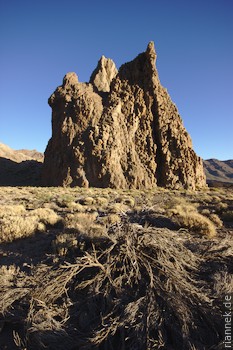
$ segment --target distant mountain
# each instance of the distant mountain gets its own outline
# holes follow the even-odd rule
[[[35,186],[40,184],[40,176],[44,157],[43,153],[41,153],[35,150],[24,150],[26,149],[19,150],[15,150],[4,144],[0,142],[0,186]]]
[[[29,150],[25,149],[15,150],[6,145],[2,143],[0,143],[0,157],[9,159],[18,163],[23,161],[32,160],[43,162],[44,157],[43,153],[41,153],[36,150]]]
[[[233,160],[220,161],[216,159],[210,159],[204,161],[204,166],[207,179],[207,182],[211,185],[221,185],[221,182],[223,185],[232,184],[233,184]]]

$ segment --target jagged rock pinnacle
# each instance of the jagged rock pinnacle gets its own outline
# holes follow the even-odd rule
[[[72,186],[126,188],[152,188],[158,185],[166,187],[177,188],[181,187],[194,189],[206,186],[202,161],[195,153],[192,147],[191,139],[184,127],[180,116],[166,89],[161,85],[155,65],[156,55],[153,42],[149,42],[146,51],[140,54],[132,61],[121,66],[118,73],[113,61],[102,56],[90,79],[90,84],[79,83],[75,73],[68,73],[63,80],[63,85],[57,88],[48,101],[52,109],[52,136],[46,149],[43,173],[43,184],[49,186]]]
[[[109,58],[105,58],[105,56],[102,56],[98,63],[97,67],[96,68],[92,74],[90,79],[90,83],[92,83],[95,88],[100,92],[109,92],[110,90],[110,86],[113,79],[117,74],[117,69],[114,62],[110,59]]]
[[[156,59],[156,53],[154,43],[153,41],[150,41],[148,44],[146,52],[148,53],[146,54],[148,54],[155,57]]]

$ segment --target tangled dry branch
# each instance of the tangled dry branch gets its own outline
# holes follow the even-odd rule
[[[91,349],[103,350],[108,349],[143,350],[158,349],[201,350],[219,344],[222,336],[219,324],[219,306],[214,291],[210,289],[202,273],[203,257],[187,247],[181,233],[159,228],[143,228],[138,225],[129,224],[121,227],[117,226],[110,230],[108,236],[88,243],[84,252],[77,251],[60,264],[49,266],[40,264],[31,279],[25,277],[25,287],[17,297],[6,294],[7,302],[3,313],[16,317],[17,312],[23,307],[25,318],[22,344],[27,344],[27,349],[80,349],[84,350]],[[212,242],[212,255],[208,256],[209,262],[218,260],[219,252]],[[226,249],[228,259],[230,249]],[[229,258],[226,263],[231,264]]]

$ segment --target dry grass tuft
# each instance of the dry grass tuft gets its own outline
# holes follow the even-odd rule
[[[98,216],[98,212],[90,212],[92,213],[86,212],[78,212],[80,213],[68,214],[66,217],[66,227],[68,228],[72,228],[77,229],[84,232],[88,230],[88,228],[94,224]]]
[[[81,198],[79,201],[80,204],[88,206],[92,205],[95,201],[93,197],[83,197],[85,198]]]
[[[99,219],[100,223],[104,224],[108,226],[110,226],[114,224],[122,222],[121,221],[121,217],[119,215],[115,214],[110,214],[105,216],[104,216]]]
[[[211,213],[209,216],[209,218],[214,224],[217,228],[221,228],[223,226],[223,222],[222,221],[217,214]]]
[[[94,211],[95,212],[88,212],[80,213],[68,214],[66,217],[66,228],[70,229],[74,229],[78,231],[80,233],[89,237],[95,237],[104,236],[106,232],[106,230],[104,226],[99,224],[97,221],[98,216],[98,212]]]
[[[0,218],[2,218],[12,216],[19,216],[25,213],[25,208],[22,204],[20,205],[2,205],[0,208]]]
[[[97,196],[95,199],[95,203],[98,205],[103,206],[107,205],[109,201],[108,200],[106,197]]]
[[[108,211],[111,213],[117,214],[124,213],[130,208],[126,205],[122,203],[113,203],[108,206]]]
[[[21,205],[14,205],[10,206],[1,206],[0,231],[0,243],[6,242],[10,242],[16,239],[27,237],[31,235],[37,231],[45,231],[47,226],[53,226],[61,222],[61,218],[51,209],[47,208],[41,208],[30,211],[26,211],[26,209]]]
[[[176,203],[176,202],[171,203],[169,209],[168,207],[167,213],[174,221],[181,228],[185,228],[193,232],[203,234],[211,238],[216,235],[216,230],[214,224],[211,220],[204,216],[199,213],[198,212],[195,206],[191,204],[186,202],[183,198],[181,202]]]

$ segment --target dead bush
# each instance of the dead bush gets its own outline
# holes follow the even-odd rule
[[[0,208],[0,218],[8,217],[10,216],[14,216],[18,215],[19,216],[25,213],[25,208],[22,204],[20,205],[1,205]]]
[[[212,221],[211,221],[206,217],[198,213],[196,207],[188,203],[186,204],[180,204],[172,206],[171,208],[167,210],[168,215],[171,216],[175,223],[181,227],[179,228],[185,228],[190,230],[191,231],[206,235],[206,236],[210,237],[214,237],[216,234],[216,230],[214,225]]]
[[[80,204],[88,206],[92,205],[95,201],[93,197],[84,197],[80,199],[79,202]]]
[[[179,212],[181,213],[174,214],[173,218],[176,224],[177,224],[182,228],[186,228],[190,230],[191,231],[206,235],[210,238],[215,236],[216,234],[216,230],[214,225],[209,219],[198,213],[194,212]]]
[[[69,234],[64,232],[64,233],[59,234],[56,238],[52,243],[52,246],[55,253],[61,256],[63,256],[67,255],[68,252],[71,252],[76,251],[74,250],[78,248],[79,243],[78,239],[77,234]]]
[[[28,297],[27,302],[29,304],[24,341],[27,345],[28,350],[36,350],[45,348],[54,349],[76,348],[101,350],[108,349],[144,350],[161,349],[196,349],[203,350],[217,344],[220,340],[218,330],[218,320],[220,312],[212,303],[211,297],[198,276],[202,259],[185,247],[181,240],[177,240],[177,234],[165,229],[143,229],[136,225],[127,225],[116,231],[110,231],[108,236],[104,240],[94,241],[92,245],[69,263],[51,267],[41,266],[33,276],[33,298]],[[15,314],[20,306],[20,302],[13,311]],[[22,303],[26,304],[24,296]],[[30,285],[27,281],[25,288]]]
[[[79,230],[83,232],[87,231],[90,226],[93,225],[96,220],[96,219],[98,216],[98,212],[78,212],[80,213],[68,214],[65,219],[66,223],[66,227],[70,228],[74,228]]]
[[[209,215],[209,218],[214,224],[217,228],[221,228],[223,226],[223,222],[222,221],[217,214],[212,213],[212,214]]]
[[[33,210],[28,211],[27,212],[23,206],[13,206],[9,207],[2,208],[2,218],[0,218],[0,243],[5,242],[10,242],[16,239],[27,237],[31,235],[36,231],[45,231],[47,226],[53,226],[61,222],[62,220],[52,209],[46,208],[41,208]]]
[[[109,205],[108,208],[107,208],[110,213],[118,214],[126,212],[129,208],[125,204],[121,203],[113,203]]]
[[[105,197],[102,197],[98,196],[95,198],[95,203],[101,206],[104,206],[108,204],[109,200]]]
[[[99,217],[99,222],[108,226],[112,226],[110,225],[118,223],[121,221],[121,217],[119,215],[115,214],[110,214],[105,216],[104,216],[100,218]]]

